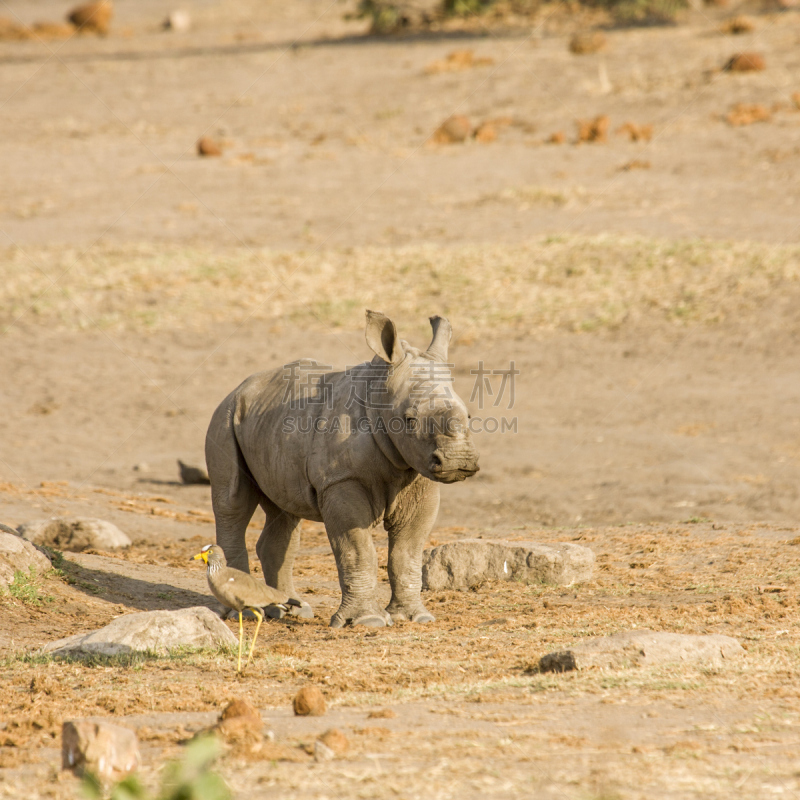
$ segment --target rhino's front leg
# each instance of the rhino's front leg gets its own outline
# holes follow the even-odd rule
[[[415,622],[432,622],[434,618],[421,602],[421,571],[422,551],[437,517],[439,506],[439,486],[421,477],[399,497],[395,508],[386,523],[389,538],[388,573],[392,591],[392,598],[387,610],[394,620],[409,620]]]
[[[377,559],[372,534],[375,524],[374,516],[367,494],[361,485],[353,481],[347,481],[327,488],[321,498],[321,510],[329,539],[337,565],[342,596],[341,605],[331,619],[330,626],[338,628],[347,624],[379,627],[392,624],[390,615],[381,608],[376,596],[377,580]]]

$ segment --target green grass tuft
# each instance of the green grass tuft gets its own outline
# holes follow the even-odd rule
[[[39,579],[36,571],[34,567],[30,565],[28,573],[20,570],[15,570],[14,576],[12,581],[8,586],[6,591],[9,596],[27,605],[40,606],[46,603],[53,602],[54,598],[48,595],[40,593]]]

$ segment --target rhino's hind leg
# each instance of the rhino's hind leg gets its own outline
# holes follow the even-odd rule
[[[231,423],[232,408],[223,404],[216,411],[212,418],[206,440],[206,460],[211,486],[212,505],[216,529],[216,541],[223,549],[229,566],[249,573],[249,562],[245,538],[247,526],[263,496],[252,475],[239,448]],[[237,613],[219,603],[215,611],[223,618]],[[244,612],[244,616],[255,617],[249,610]]]
[[[406,496],[398,498],[397,507],[386,523],[389,539],[388,574],[392,590],[392,598],[386,610],[395,621],[406,620],[422,623],[434,621],[434,616],[426,609],[421,600],[421,569],[422,551],[438,514],[439,502],[439,486],[428,482],[422,483],[420,479],[406,489]]]
[[[377,600],[377,558],[372,536],[375,520],[369,498],[363,488],[353,480],[329,487],[321,498],[321,508],[328,536],[337,565],[342,598],[341,605],[331,619],[330,626],[338,629],[348,624],[381,627],[393,624],[391,618]]]
[[[293,580],[293,565],[300,546],[300,537],[299,518],[282,510],[264,496],[261,504],[266,516],[266,521],[262,532],[256,545],[256,552],[262,567],[265,583],[303,602],[301,607],[291,606],[290,614],[304,618],[313,618],[313,611],[308,603],[304,602],[295,590]],[[268,617],[281,618],[287,613],[277,606],[270,606],[267,610]]]
[[[232,420],[233,409],[223,404],[214,413],[206,439],[205,455],[211,486],[212,506],[215,518],[216,541],[223,549],[228,565],[236,569],[249,573],[249,562],[245,539],[247,526],[263,496],[250,471],[238,445],[233,429]]]

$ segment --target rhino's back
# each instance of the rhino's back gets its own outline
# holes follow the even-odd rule
[[[312,380],[313,376],[328,373],[329,367],[309,358],[303,358],[287,364],[277,369],[261,371],[248,377],[232,392],[231,397],[235,400],[237,422],[242,422],[247,416],[284,415],[298,408],[304,382]]]

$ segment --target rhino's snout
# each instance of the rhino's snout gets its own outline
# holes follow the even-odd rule
[[[458,482],[474,475],[480,470],[477,454],[472,454],[466,458],[448,459],[442,451],[437,449],[430,457],[429,468],[432,477],[436,480],[446,483]]]

